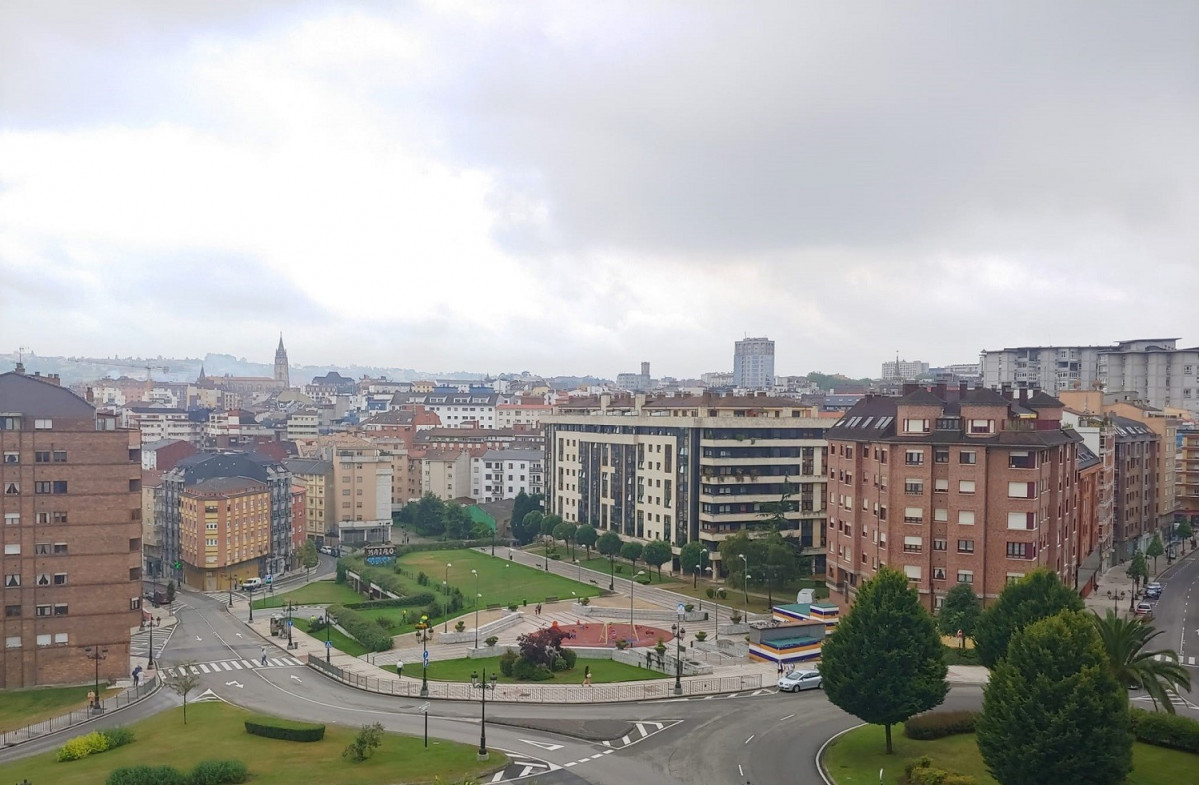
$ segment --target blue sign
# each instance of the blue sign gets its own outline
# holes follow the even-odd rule
[[[331,641],[326,641],[324,646],[328,649],[332,649],[333,645]]]
[[[291,627],[294,626],[294,623],[292,619],[288,619],[287,622],[287,626]]]
[[[267,584],[271,584],[272,582],[273,577],[270,573],[265,576],[265,583]]]
[[[426,667],[429,661],[429,652],[426,650],[422,652],[423,661]]]

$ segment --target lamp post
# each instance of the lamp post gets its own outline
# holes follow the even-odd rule
[[[578,581],[581,582],[581,564],[579,560],[575,557],[574,562],[578,570]]]
[[[246,589],[248,594],[249,606],[249,622],[252,623],[253,621],[253,598],[254,586],[247,586]]]
[[[481,727],[480,744],[477,756],[478,760],[487,760],[489,756],[486,744],[485,714],[486,696],[487,690],[495,690],[498,676],[493,672],[489,684],[485,667],[480,680],[478,672],[472,672],[471,679],[471,686],[481,690]]]
[[[446,607],[443,632],[448,632],[448,599],[449,595],[448,580],[448,573],[452,564],[447,562],[446,566],[445,579],[443,582],[445,589],[446,598],[445,603],[445,609]]]
[[[610,562],[610,581],[609,590],[612,591],[614,590],[614,554],[609,554]]]
[[[633,636],[633,610],[634,590],[636,582],[636,578],[645,574],[645,571],[639,571],[633,575],[630,580],[630,636]]]
[[[697,580],[698,574],[702,567],[700,564],[695,564],[693,571],[693,589],[697,589]]]
[[[292,629],[293,623],[293,617],[292,612],[294,607],[293,603],[289,598],[288,603],[288,650],[291,650],[295,648]]]
[[[94,700],[91,708],[97,711],[101,710],[101,699],[99,689],[99,665],[101,661],[107,658],[108,652],[106,648],[94,647],[86,647],[84,651],[87,658],[94,661],[95,665]]]
[[[331,627],[332,623],[327,608],[325,610],[326,647],[326,662],[331,663]]]
[[[420,697],[428,697],[427,674],[427,665],[428,661],[427,650],[428,630],[429,628],[427,615],[422,615],[416,627],[419,632],[422,645],[422,683],[420,693]]]
[[[233,607],[233,578],[231,574],[227,572],[226,577],[227,577],[228,599],[228,607],[231,608]]]
[[[477,649],[479,645],[478,637],[479,631],[479,623],[478,618],[480,601],[482,596],[481,593],[476,592],[475,611],[475,622],[474,626],[475,636],[475,648]]]
[[[744,564],[743,585],[744,594],[746,609],[747,614],[748,612],[748,582],[749,578],[748,567],[748,560],[746,554],[738,554]]]
[[[682,692],[681,681],[681,641],[685,631],[682,625],[682,613],[679,613],[677,624],[671,626],[671,632],[675,635],[676,643],[676,677],[674,689],[674,694],[679,696]]]
[[[719,601],[719,586],[714,586],[713,599],[715,606],[715,640],[718,644],[719,638],[719,614],[720,610]],[[717,569],[715,565],[711,565],[707,569],[711,571],[714,585],[716,583],[717,573]]]
[[[548,572],[548,543],[543,539],[544,566],[544,571]]]

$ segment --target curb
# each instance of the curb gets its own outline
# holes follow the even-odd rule
[[[866,726],[869,723],[859,723],[859,724],[843,730],[837,733],[825,741],[818,750],[816,754],[815,761],[818,772],[825,785],[836,785],[828,775],[823,762],[824,753],[829,745],[841,736],[859,728]]]
[[[0,746],[0,750],[12,749],[26,743],[47,738],[85,726],[103,717],[111,716],[141,703],[158,693],[163,688],[163,681],[160,677],[155,679],[155,686],[150,690],[140,697],[123,705],[110,710],[106,710],[103,714],[88,718],[74,725],[39,735],[29,737]]]

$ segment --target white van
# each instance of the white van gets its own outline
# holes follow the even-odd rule
[[[241,583],[241,589],[247,591],[253,591],[262,587],[263,583],[262,579],[258,577],[253,577],[243,580]]]

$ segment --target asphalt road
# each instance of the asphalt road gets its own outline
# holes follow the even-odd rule
[[[1163,593],[1154,608],[1154,619],[1151,624],[1164,632],[1153,641],[1152,648],[1174,649],[1178,654],[1182,663],[1188,663],[1193,659],[1199,665],[1199,603],[1196,608],[1189,607],[1192,600],[1199,601],[1199,596],[1193,596],[1199,576],[1199,556],[1189,551],[1187,556],[1158,580],[1163,586]],[[1199,666],[1185,665],[1192,676],[1192,688],[1181,695],[1190,705],[1178,708],[1194,717],[1199,715]]]

